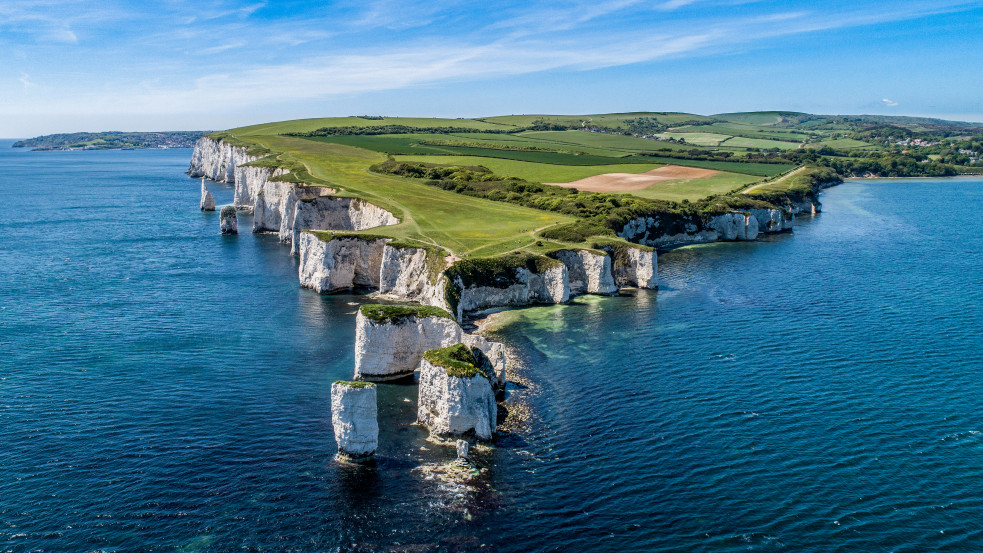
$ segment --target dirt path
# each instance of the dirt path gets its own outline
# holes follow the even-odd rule
[[[800,172],[806,168],[802,166],[773,181],[768,181],[758,184],[752,186],[742,191],[742,193],[746,194],[754,190],[762,187],[767,186],[773,185],[779,183]]]

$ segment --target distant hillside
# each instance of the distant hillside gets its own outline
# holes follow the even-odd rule
[[[144,132],[124,132],[115,131],[111,132],[88,133],[88,132],[46,135],[16,142],[13,147],[33,148],[35,150],[76,150],[129,149],[182,148],[191,148],[196,140],[209,131]]]

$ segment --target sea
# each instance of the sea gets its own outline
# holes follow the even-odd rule
[[[849,181],[822,194],[823,214],[797,219],[794,232],[754,241],[673,249],[659,257],[660,289],[497,313],[488,320],[488,332],[517,356],[505,406],[511,427],[475,455],[475,467],[466,483],[441,475],[454,449],[430,442],[415,420],[416,387],[412,382],[380,385],[380,447],[373,465],[349,465],[336,461],[330,411],[330,383],[353,376],[354,313],[367,296],[319,295],[298,287],[297,261],[273,234],[250,234],[250,216],[241,215],[239,236],[220,236],[218,215],[198,211],[199,183],[185,175],[191,150],[29,152],[0,140],[0,552],[764,552],[973,552],[983,550],[983,218],[983,178]],[[231,187],[211,182],[218,205],[232,202]]]

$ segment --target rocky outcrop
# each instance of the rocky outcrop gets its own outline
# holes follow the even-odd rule
[[[613,278],[618,288],[627,288],[632,287],[650,289],[658,289],[658,267],[657,252],[654,248],[634,247],[619,244],[601,246],[612,258],[612,266]]]
[[[358,199],[332,197],[333,188],[305,186],[280,177],[290,174],[286,169],[266,162],[274,158],[259,158],[248,154],[247,148],[204,137],[196,143],[188,173],[193,176],[207,177],[217,181],[233,183],[235,192],[233,206],[253,213],[253,232],[279,232],[280,241],[292,243],[292,253],[297,253],[296,242],[301,231],[308,229],[355,231],[399,223],[393,214],[375,205]]]
[[[225,142],[213,140],[207,137],[202,137],[195,144],[188,173],[192,178],[204,177],[215,181],[233,183],[235,179],[235,170],[237,166],[254,161],[259,158],[248,155],[247,147],[233,146]]]
[[[668,247],[687,244],[719,241],[754,240],[759,233],[758,218],[750,213],[738,212],[730,212],[711,217],[705,221],[691,216],[655,216],[639,217],[628,221],[617,235],[628,241],[652,247]]]
[[[725,241],[735,241],[754,240],[759,235],[757,218],[749,213],[737,212],[732,212],[712,217],[710,221],[709,225],[717,234],[717,239]]]
[[[381,264],[379,295],[404,301],[412,301],[449,310],[444,294],[448,278],[442,274],[445,267],[445,258],[441,250],[418,247],[397,247],[390,243],[384,247]]]
[[[224,206],[220,213],[220,232],[223,234],[237,234],[238,230],[238,226],[237,213],[235,207],[231,206]]]
[[[793,229],[793,219],[790,212],[782,209],[774,208],[769,209],[751,209],[750,212],[756,219],[759,233],[771,233],[782,232]]]
[[[335,381],[331,388],[331,402],[332,424],[340,458],[350,461],[363,461],[374,455],[378,445],[379,428],[378,423],[377,390],[374,384],[363,382]]]
[[[215,211],[216,208],[214,198],[206,186],[204,178],[201,179],[201,190],[200,211]]]
[[[651,247],[666,247],[680,244],[710,242],[717,240],[717,231],[703,227],[703,223],[697,218],[686,218],[672,219],[664,217],[647,216],[629,220],[618,234],[618,236],[628,241]]]
[[[294,196],[285,200],[283,211],[289,215],[279,227],[281,241],[295,241],[303,231],[309,229],[342,231],[360,231],[387,225],[396,225],[398,221],[393,214],[373,204],[354,198],[344,198],[326,195],[316,195],[309,189],[297,188]]]
[[[388,380],[412,375],[417,368],[424,353],[429,350],[442,348],[460,342],[463,332],[459,324],[448,316],[435,315],[413,314],[385,317],[373,316],[377,311],[394,306],[362,306],[356,317],[355,360],[355,377],[376,380]],[[405,313],[412,313],[413,307],[401,308]]]
[[[491,440],[497,424],[497,406],[490,379],[477,368],[473,357],[468,359],[470,351],[463,343],[447,348],[428,351],[421,361],[418,406],[418,422],[428,427],[431,434],[443,437],[457,436],[472,433],[480,440]]]
[[[461,337],[461,342],[475,350],[481,354],[482,358],[478,359],[482,369],[490,378],[494,387],[498,390],[504,390],[507,382],[506,363],[507,357],[505,347],[502,343],[492,341],[480,335],[475,334],[463,333]]]
[[[791,204],[791,212],[795,215],[801,214],[808,215],[815,215],[821,212],[822,206],[819,200],[812,198],[807,198],[799,202],[795,202]]]
[[[559,260],[567,268],[569,294],[611,294],[616,293],[618,289],[613,276],[611,258],[606,253],[588,250],[560,250],[550,253],[549,257]]]
[[[552,304],[566,302],[570,296],[569,284],[566,265],[554,260],[554,264],[544,267],[533,268],[526,266],[511,267],[492,271],[485,273],[480,281],[467,281],[459,274],[451,279],[449,285],[455,289],[454,294],[457,298],[455,313],[458,319],[462,319],[464,313],[488,308],[526,305],[543,303]]]
[[[367,288],[378,289],[383,248],[389,239],[379,238],[363,238],[355,236],[341,236],[325,241],[310,233],[304,232],[299,235],[299,253],[300,261],[298,271],[301,286],[312,289],[320,293],[325,293],[356,288]]]
[[[466,333],[454,319],[445,311],[428,306],[384,305],[367,304],[361,307],[356,316],[355,361],[355,377],[376,381],[401,378],[410,375],[418,368],[421,359],[426,351],[463,343],[472,349],[483,371],[490,377],[494,388],[504,388],[506,380],[506,355],[504,346],[478,335]]]
[[[236,165],[233,173],[234,197],[233,203],[239,208],[246,210],[254,210],[259,196],[263,194],[268,194],[273,197],[271,203],[275,202],[278,195],[277,187],[284,185],[291,186],[293,184],[269,180],[288,173],[285,169],[278,167]],[[278,230],[278,227],[271,227],[266,230]],[[267,184],[272,185],[270,189],[266,190]]]

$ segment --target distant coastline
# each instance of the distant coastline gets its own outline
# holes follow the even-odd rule
[[[192,148],[197,140],[209,131],[137,132],[109,131],[111,132],[83,132],[45,135],[12,143],[13,148],[30,148],[34,151],[114,150]]]

